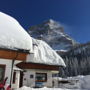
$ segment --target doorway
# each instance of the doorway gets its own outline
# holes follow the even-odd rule
[[[22,87],[23,85],[23,71],[20,71],[20,78],[19,87]]]

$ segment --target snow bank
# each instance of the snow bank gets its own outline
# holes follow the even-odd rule
[[[90,76],[89,75],[85,77],[84,77],[82,82],[81,83],[81,88],[90,90]]]
[[[68,84],[66,87],[64,84],[65,87],[74,89],[86,90],[90,90],[90,75],[86,75],[88,76],[83,76],[69,77],[65,79],[69,81],[71,81],[69,80],[74,81],[78,81],[74,83],[72,81],[71,84],[70,85]],[[71,87],[69,86],[72,85],[71,86]],[[62,78],[62,80],[63,80],[63,79]]]
[[[81,89],[83,89],[90,90],[90,75],[86,75],[88,76],[79,76],[71,78],[73,77],[70,78],[72,79],[78,79],[79,80],[78,84],[79,83]]]
[[[30,36],[28,34],[16,20],[10,16],[7,15],[1,12],[0,13],[0,47],[13,48],[27,49],[31,50],[29,49],[32,49],[32,40]]]
[[[46,64],[50,65],[48,64],[53,65],[58,65],[65,66],[65,64],[62,58],[51,48],[48,44],[41,40],[33,39],[32,39],[34,47],[33,45],[34,52],[33,50],[34,54],[34,58],[31,59],[31,55],[29,60],[28,58],[28,62],[42,63]]]

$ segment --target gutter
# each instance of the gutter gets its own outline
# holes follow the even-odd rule
[[[16,59],[18,56],[18,52],[17,52],[15,57],[12,61],[11,73],[10,82],[10,87],[11,87],[13,75],[13,71],[14,63]]]

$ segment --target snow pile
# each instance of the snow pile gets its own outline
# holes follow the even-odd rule
[[[90,75],[86,75],[88,76],[82,76],[72,77],[68,79],[78,79],[79,80],[78,84],[79,83],[81,89],[83,89],[90,90]]]
[[[85,89],[89,89],[90,90],[90,76],[87,76],[83,78],[83,82],[81,84],[81,88]]]
[[[90,90],[90,75],[86,75],[88,76],[81,76],[71,77],[60,79],[59,82],[60,80],[64,81],[68,81],[70,83],[63,84],[61,85],[59,84],[60,89],[61,88],[65,88],[73,90],[71,89],[77,89],[84,90],[82,89],[86,90]]]
[[[13,18],[1,12],[0,13],[0,47],[13,48],[28,49],[30,50],[32,47],[32,39],[31,38],[27,33],[17,21]]]
[[[48,44],[41,40],[33,39],[32,39],[34,47],[33,45],[34,52],[33,50],[34,54],[34,56],[31,60],[31,55],[29,60],[28,58],[28,62],[42,63],[46,64],[50,65],[48,64],[53,65],[58,65],[65,66],[65,64],[62,58],[51,48]]]

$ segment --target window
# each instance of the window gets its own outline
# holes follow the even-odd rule
[[[5,65],[1,65],[0,63],[0,81],[1,83],[4,79],[5,69]]]
[[[34,78],[34,75],[30,75],[30,78]]]
[[[36,82],[46,82],[47,80],[47,73],[36,73]]]

